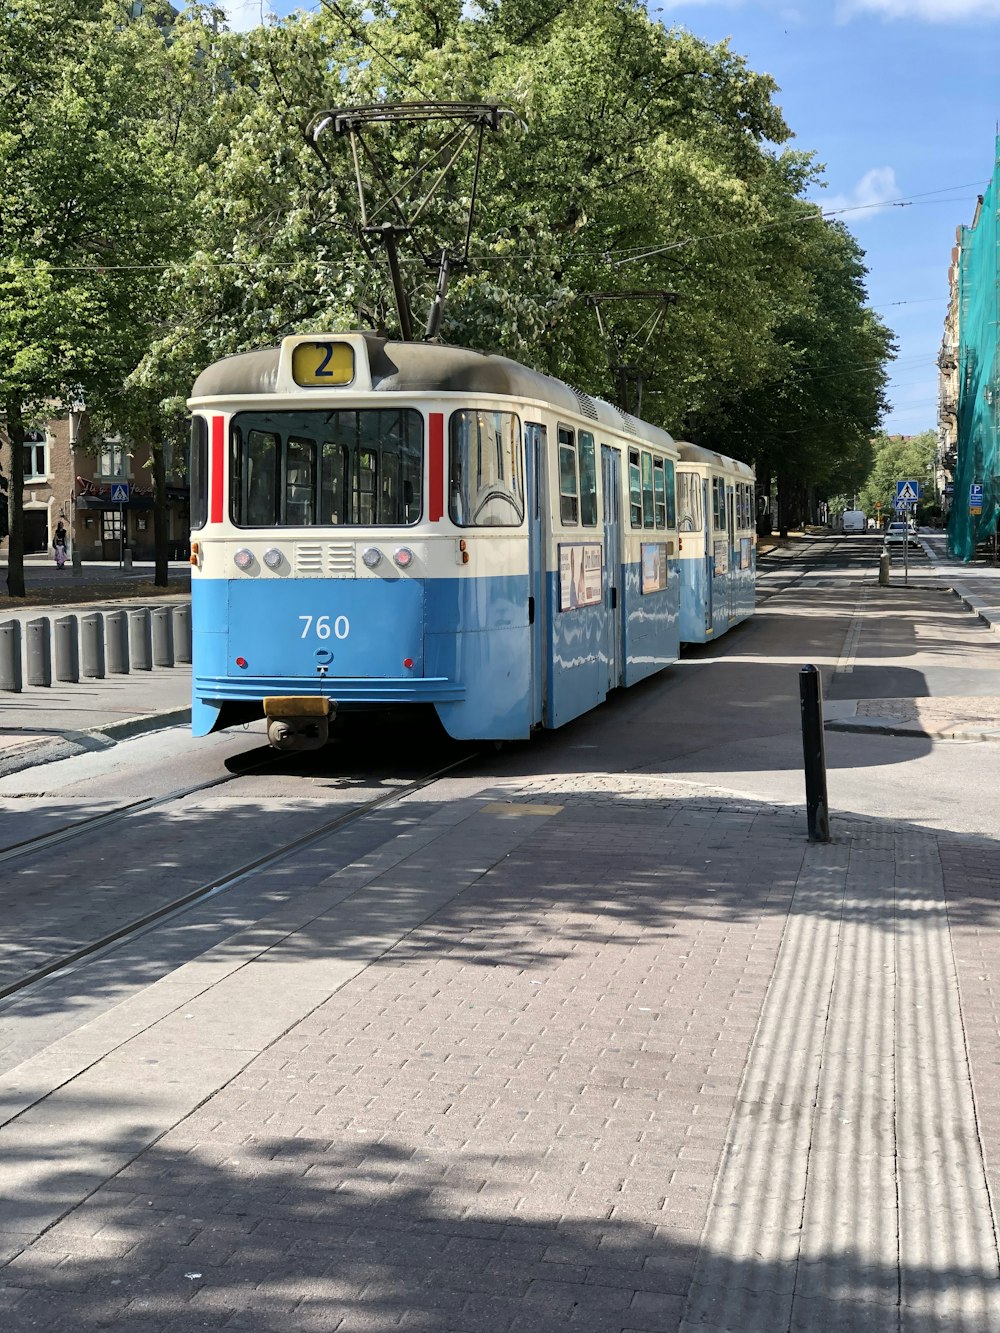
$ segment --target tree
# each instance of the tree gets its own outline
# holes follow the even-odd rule
[[[886,362],[895,353],[891,332],[866,305],[863,256],[857,242],[841,224],[824,221],[814,209],[797,233],[799,290],[783,305],[773,333],[773,349],[768,370],[756,383],[734,393],[718,384],[714,406],[701,413],[699,428],[716,448],[756,462],[759,488],[768,488],[772,476],[778,481],[780,528],[815,518],[817,498],[859,488],[871,465],[870,440],[885,409]]]
[[[141,264],[156,252],[162,221],[162,198],[156,194],[156,168],[143,140],[156,87],[149,61],[149,21],[129,22],[130,7],[115,0],[0,0],[0,256],[0,399],[10,450],[8,591],[24,596],[22,503],[24,434],[34,416],[73,396],[98,396],[121,369],[124,340],[135,310],[135,284],[119,280],[122,265]]]
[[[924,488],[924,509],[931,507],[934,501],[934,461],[937,444],[936,431],[928,430],[914,436],[890,435],[881,432],[872,442],[874,454],[872,466],[860,493],[859,502],[867,514],[875,515],[877,505],[881,505],[882,514],[887,517],[894,509],[898,481],[915,480]]]

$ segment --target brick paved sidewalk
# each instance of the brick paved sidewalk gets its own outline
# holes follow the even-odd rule
[[[1000,1185],[994,988],[1000,971],[995,843],[873,822],[836,823],[832,846],[807,846],[802,815],[657,777],[568,776],[457,798],[433,810],[418,796],[400,804],[399,832],[375,852],[315,883],[306,878],[276,918],[175,973],[53,1047],[0,1092],[20,1114],[0,1131],[12,1192],[0,1215],[10,1256],[0,1296],[3,1329],[260,1330],[430,1329],[438,1333],[628,1333],[704,1329],[1000,1330],[998,1262],[990,1199]]]

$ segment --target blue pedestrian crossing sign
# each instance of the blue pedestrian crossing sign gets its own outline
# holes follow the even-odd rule
[[[129,503],[129,483],[113,483],[111,489],[111,499],[113,503],[124,504]]]
[[[920,486],[917,480],[906,480],[896,482],[896,507],[905,504],[915,503],[920,497]]]

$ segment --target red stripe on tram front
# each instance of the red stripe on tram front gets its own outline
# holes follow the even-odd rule
[[[429,476],[428,519],[432,522],[440,521],[444,512],[444,461],[443,414],[431,412],[429,416]]]
[[[213,416],[212,421],[211,477],[210,495],[211,493],[210,522],[221,523],[223,519],[224,446],[225,442],[224,421],[223,416]]]

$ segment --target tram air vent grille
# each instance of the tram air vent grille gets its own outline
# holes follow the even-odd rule
[[[321,544],[311,544],[297,543],[295,547],[295,559],[294,568],[296,576],[307,577],[320,577],[324,574],[323,563],[323,548]]]
[[[595,421],[598,420],[598,413],[596,405],[590,397],[584,392],[578,389],[573,386],[569,386],[578,403],[581,413],[588,418]]]
[[[295,574],[301,577],[319,577],[346,578],[355,576],[355,548],[353,543],[297,543],[295,549]]]
[[[353,543],[329,544],[326,549],[326,574],[331,577],[354,577],[356,571],[355,554],[355,548]]]
[[[621,417],[627,431],[632,434],[637,434],[637,427],[635,419],[629,414],[620,408],[616,409]]]

